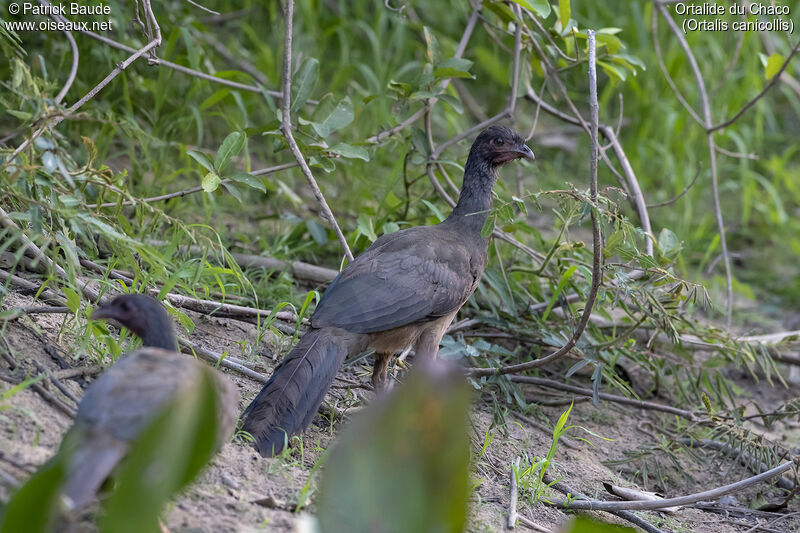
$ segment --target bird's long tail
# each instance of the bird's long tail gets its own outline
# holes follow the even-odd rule
[[[69,508],[81,508],[92,501],[100,487],[123,457],[129,447],[128,443],[115,438],[109,434],[90,431],[80,443],[71,450],[66,465],[66,477],[62,487],[62,494]]]
[[[327,327],[312,330],[305,334],[273,373],[271,378],[244,412],[242,430],[251,434],[255,440],[255,446],[262,456],[268,457],[282,451],[285,439],[302,431],[309,425],[332,383],[339,368],[348,355],[355,355],[366,348],[368,340],[367,335],[351,333],[337,328]]]

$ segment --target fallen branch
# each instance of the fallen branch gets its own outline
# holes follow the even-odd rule
[[[693,412],[662,404],[629,398],[622,396],[607,393],[599,392],[597,397],[603,400],[644,409],[659,411],[673,414],[694,422],[700,422],[701,418]],[[569,385],[558,381],[541,378],[526,376],[510,376],[509,379],[514,382],[530,384],[570,392],[584,396],[593,397],[594,393],[592,389]]]
[[[569,509],[612,511],[629,510],[656,510],[664,507],[681,506],[707,500],[713,500],[732,493],[737,492],[760,482],[768,480],[785,472],[797,466],[795,461],[788,461],[760,474],[726,485],[709,490],[684,496],[669,498],[657,501],[613,501],[579,500],[570,501],[560,500],[548,502],[551,506]],[[572,496],[577,496],[573,492]]]
[[[261,383],[267,383],[269,379],[265,376],[238,363],[231,360],[227,357],[205,349],[183,338],[179,338],[179,345],[184,348],[183,352],[192,355],[199,356],[217,365],[234,370],[252,379]]]
[[[624,510],[605,510],[611,514],[628,521],[649,533],[667,533],[631,512]],[[603,503],[592,499],[563,482],[556,482],[549,474],[545,473],[543,480],[550,487],[566,495],[571,498],[584,498],[580,501]],[[545,504],[555,507],[558,507],[557,503],[543,500]]]

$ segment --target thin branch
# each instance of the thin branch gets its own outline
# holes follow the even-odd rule
[[[780,475],[796,466],[795,461],[788,461],[763,473],[726,485],[705,491],[684,496],[653,501],[649,500],[625,501],[600,501],[594,500],[554,501],[548,502],[555,507],[575,509],[611,511],[628,510],[656,510],[661,508],[687,505],[701,501],[717,499],[725,495],[740,491],[753,485]]]
[[[133,62],[148,52],[154,49],[161,44],[161,36],[160,29],[154,17],[152,17],[154,26],[156,30],[155,38],[149,42],[115,67],[105,78],[62,114],[52,119],[52,121],[46,121],[31,137],[20,144],[10,157],[8,157],[2,167],[4,167],[15,159],[27,146],[47,129],[54,128],[69,116],[73,115],[80,107],[92,98],[122,72]],[[142,0],[148,11],[148,21],[152,14],[150,7],[149,0]]]
[[[150,203],[182,197],[199,192],[204,190],[202,186],[198,186],[189,189],[152,197],[142,199],[126,200],[122,202],[108,202],[101,204],[90,204],[85,207],[89,208],[111,208],[119,206],[130,206],[142,203]],[[262,169],[248,173],[251,175],[256,176],[268,175],[297,166],[298,163],[292,162]],[[234,182],[230,179],[226,178],[220,181],[221,184]]]
[[[700,95],[703,112],[703,123],[706,133],[710,161],[712,192],[714,203],[714,208],[725,270],[727,289],[727,308],[726,312],[728,327],[732,322],[733,299],[733,287],[731,262],[728,250],[723,217],[719,194],[718,179],[715,144],[713,132],[718,128],[733,122],[729,120],[721,126],[713,127],[710,105],[704,79],[693,53],[689,45],[680,29],[661,3],[657,2],[655,4],[660,14],[664,17],[685,53],[695,77]],[[749,104],[733,118],[737,119],[751,104]]]
[[[689,185],[685,186],[681,193],[669,200],[662,202],[647,205],[648,208],[657,208],[671,205],[678,201],[682,197],[692,188],[699,177],[701,172],[702,167],[702,163],[698,164],[698,169],[693,179]]]
[[[652,32],[654,48],[659,65],[664,76],[673,93],[694,120],[702,126],[704,125],[702,120],[685,98],[677,86],[670,74],[664,62],[658,38],[658,14],[654,9],[652,16]]]
[[[328,220],[335,232],[349,261],[353,262],[354,258],[346,239],[337,222],[309,167],[292,134],[291,111],[291,74],[292,52],[292,35],[294,4],[294,0],[285,0],[284,8],[285,24],[284,58],[283,69],[282,90],[283,94],[281,131],[286,139],[288,145],[307,180],[321,208],[322,217]]]
[[[600,224],[594,208],[597,202],[598,186],[597,178],[599,149],[598,140],[598,119],[599,107],[597,99],[596,54],[595,34],[593,30],[587,30],[589,49],[589,74],[591,122],[590,128],[591,144],[590,167],[590,201],[592,205],[591,215],[593,242],[593,254],[591,287],[586,300],[582,316],[571,338],[559,349],[546,357],[525,363],[498,368],[467,368],[467,374],[471,376],[489,376],[520,372],[526,370],[547,364],[559,359],[570,352],[582,335],[588,323],[602,279],[602,238]]]
[[[160,58],[153,59],[150,64],[166,67],[191,76],[237,89],[258,93],[262,93],[262,88],[255,85],[249,85],[217,77],[213,75],[186,67]],[[90,31],[81,31],[81,33],[117,49],[133,53],[135,49],[114,40]],[[282,93],[278,91],[263,89],[266,93],[275,98],[282,99]],[[313,105],[318,102],[310,99],[307,103]]]
[[[79,52],[76,41],[70,30],[65,29],[63,32],[69,42],[72,55],[72,62],[70,72],[62,88],[57,95],[54,100],[57,104],[61,102],[73,84],[77,74],[79,62]],[[48,16],[59,22],[66,22],[66,19],[62,15],[51,14]],[[46,0],[38,0],[41,5],[49,7],[52,7],[50,3]]]
[[[735,115],[719,124],[712,126],[706,128],[709,133],[727,127],[735,122],[749,109],[759,100],[775,85],[780,81],[781,76],[787,68],[790,62],[800,49],[800,41],[792,47],[791,51],[776,74],[772,77],[771,81],[767,84],[761,92],[743,106]]]
[[[621,511],[608,510],[610,514],[617,516],[630,522],[639,527],[648,533],[667,533],[634,514],[628,511],[620,510]],[[546,473],[542,479],[550,487],[566,495],[571,498],[583,498],[583,501],[598,501],[592,500],[584,494],[563,482],[556,482],[550,475]],[[543,501],[549,505],[556,506],[555,504],[547,500]]]

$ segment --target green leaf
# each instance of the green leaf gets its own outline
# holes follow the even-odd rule
[[[456,77],[461,78],[474,78],[474,76],[468,72],[474,62],[461,58],[451,58],[438,65],[433,74],[438,78]]]
[[[765,78],[768,80],[772,79],[780,70],[785,60],[781,54],[775,53],[768,57],[765,68]]]
[[[378,237],[375,231],[372,219],[365,213],[361,213],[358,217],[357,222],[357,228],[358,232],[367,237],[371,241],[369,242],[374,242]]]
[[[349,97],[346,97],[337,102],[330,93],[325,95],[316,108],[312,116],[311,126],[320,137],[326,138],[332,133],[350,124],[354,118],[353,106]]]
[[[231,93],[230,89],[225,88],[218,91],[214,93],[204,100],[199,107],[200,111],[204,111],[212,106],[226,97]]]
[[[365,148],[344,143],[337,143],[337,144],[327,149],[329,152],[348,158],[357,158],[366,161],[370,161],[369,153]]]
[[[425,373],[417,370],[383,402],[375,402],[364,412],[354,416],[349,427],[340,435],[326,463],[320,484],[316,510],[322,533],[376,531],[376,523],[382,533],[428,532],[461,533],[466,525],[469,483],[470,442],[468,428],[469,388],[463,380],[438,372]]]
[[[292,91],[291,112],[294,112],[307,101],[312,93],[317,81],[319,73],[319,61],[315,58],[306,58],[301,65],[298,71],[294,76],[292,80]]]
[[[621,69],[616,66],[604,61],[597,60],[597,64],[601,66],[602,70],[612,79],[617,79],[621,81],[625,81],[627,75],[625,70]]]
[[[310,235],[315,242],[320,246],[324,245],[328,242],[327,231],[325,227],[315,220],[307,220],[305,223]]]
[[[221,181],[219,176],[213,172],[209,172],[202,178],[201,185],[204,191],[209,193],[214,191],[218,188]]]
[[[674,259],[682,249],[682,243],[674,233],[667,228],[662,228],[659,234],[658,241],[658,249],[663,256],[669,259]]]
[[[64,286],[66,287],[62,287],[62,291],[65,295],[67,299],[66,305],[73,313],[77,313],[80,308],[80,297],[76,291],[70,287]]]
[[[568,282],[577,269],[577,265],[571,265],[562,275],[556,289],[551,298],[545,311],[543,312],[541,320],[545,322],[551,310],[561,293],[562,293]]]
[[[266,194],[266,187],[262,179],[256,176],[243,172],[235,172],[227,175],[225,177],[232,180],[249,186],[250,187],[257,189]]]
[[[241,191],[233,184],[229,182],[222,182],[221,184],[233,197],[237,199],[240,204],[243,203],[243,199]]]
[[[447,103],[459,114],[463,114],[463,107],[461,102],[458,98],[453,96],[449,94],[440,94],[439,99]]]
[[[570,0],[558,0],[559,10],[559,20],[561,21],[562,27],[566,27],[570,20],[571,16],[571,9]]]
[[[552,10],[549,1],[545,0],[511,0],[524,8],[525,8],[534,12],[543,19],[548,17]]]
[[[201,152],[193,150],[187,150],[187,154],[194,159],[204,167],[207,171],[214,172],[214,163],[206,153]]]
[[[441,54],[440,50],[440,46],[437,39],[430,28],[428,26],[424,26],[423,31],[423,36],[426,43],[426,58],[428,63],[435,64],[439,63]]]
[[[245,144],[246,136],[242,133],[237,131],[231,133],[226,137],[216,154],[214,161],[214,168],[218,174],[222,174],[231,162],[232,157],[237,156]]]

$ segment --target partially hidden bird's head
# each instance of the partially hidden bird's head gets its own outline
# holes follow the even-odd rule
[[[501,126],[491,126],[480,133],[473,143],[470,153],[470,160],[474,157],[482,159],[494,168],[513,160],[522,158],[530,160],[536,159],[533,152],[525,143],[524,139],[517,133],[509,128]]]
[[[126,294],[118,296],[95,309],[90,316],[90,320],[107,319],[112,320],[129,330],[142,339],[143,345],[147,347],[155,347],[170,350],[176,350],[176,343],[170,318],[164,306],[157,300],[145,294]]]

